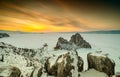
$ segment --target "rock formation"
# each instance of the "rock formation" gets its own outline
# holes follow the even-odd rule
[[[104,55],[96,53],[90,53],[87,55],[88,65],[88,69],[94,68],[95,69],[98,71],[106,73],[109,77],[112,75],[114,75],[115,69],[115,64],[111,59]]]
[[[73,34],[70,40],[70,41],[65,40],[67,39],[61,38],[63,37],[58,38],[58,41],[55,48],[53,49],[62,49],[69,50],[81,48],[91,48],[91,45],[83,39],[83,37],[78,33],[77,32],[74,36]]]
[[[81,57],[78,56],[77,52],[73,51],[75,52],[69,52],[65,54],[61,55],[57,58],[56,59],[48,58],[48,59],[45,64],[45,68],[47,73],[52,76],[59,77],[69,77],[67,76],[72,77],[79,77],[78,71],[79,72],[83,71],[83,59],[82,61]],[[54,63],[49,62],[51,61]]]
[[[71,44],[65,39],[61,37],[57,39],[59,40],[58,41],[55,48],[53,49],[63,49],[70,50],[74,47],[72,47],[72,42]]]
[[[91,48],[91,45],[83,39],[83,37],[78,33],[77,32],[74,36],[73,34],[70,40],[70,42],[75,44],[77,46],[83,48]]]
[[[0,33],[0,38],[6,37],[10,37],[11,36],[6,33]]]

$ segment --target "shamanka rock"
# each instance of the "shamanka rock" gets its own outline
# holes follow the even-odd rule
[[[74,36],[73,34],[70,40],[70,42],[75,44],[77,46],[83,48],[91,48],[91,45],[83,39],[83,37],[78,33],[77,32]]]
[[[109,77],[115,74],[115,65],[114,61],[113,61],[105,55],[98,53],[88,53],[87,57],[88,63],[88,69],[94,68],[95,69],[98,71],[106,73]]]
[[[58,39],[56,46],[54,49],[56,50],[57,49],[61,49],[70,50],[74,50],[80,48],[91,48],[91,46],[88,42],[84,40],[82,36],[78,33],[77,32],[74,36],[73,34],[70,40],[71,41],[68,41],[65,39],[61,37],[59,38]]]

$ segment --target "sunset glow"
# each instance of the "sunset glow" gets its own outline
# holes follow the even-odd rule
[[[97,1],[95,5],[91,2],[90,4],[83,2],[84,4],[81,3],[77,4],[76,3],[78,2],[69,2],[69,0],[67,4],[67,2],[63,0],[59,1],[60,0],[55,0],[47,1],[49,0],[44,1],[40,0],[30,0],[30,2],[27,0],[23,1],[15,0],[17,1],[4,0],[2,1],[0,1],[0,5],[3,7],[0,7],[0,30],[18,31],[29,32],[68,32],[79,31],[83,31],[102,30],[113,30],[120,29],[120,21],[119,23],[120,17],[120,12],[117,7],[111,8],[115,5],[107,5],[99,6],[103,3],[99,4],[98,3]],[[81,6],[77,6],[80,4],[81,4]],[[74,3],[76,4],[74,7]],[[104,6],[105,8],[102,7]]]

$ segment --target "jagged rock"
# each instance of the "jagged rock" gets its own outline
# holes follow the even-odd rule
[[[77,32],[74,36],[73,34],[70,40],[70,42],[75,44],[75,45],[80,47],[83,48],[91,48],[91,45],[83,39],[83,37],[78,33]]]
[[[0,38],[7,37],[11,37],[6,33],[0,33]]]
[[[83,61],[81,57],[79,57],[76,51],[71,52],[73,51],[69,52],[65,54],[61,55],[56,58],[57,57],[53,58],[48,58],[45,64],[45,68],[47,73],[49,74],[47,75],[50,75],[58,77],[69,77],[67,76],[72,77],[79,77],[78,71],[79,72],[83,70]],[[52,64],[51,62],[52,60]]]
[[[68,48],[68,44],[69,45],[71,44],[65,39],[61,37],[57,39],[59,40],[58,41],[55,48],[53,49],[66,49],[71,47],[69,46]]]
[[[115,65],[114,61],[111,60],[111,59],[104,55],[96,53],[88,53],[87,57],[88,63],[88,69],[94,68],[95,69],[98,71],[106,73],[109,77],[112,75],[114,75],[115,69]]]
[[[20,69],[16,67],[8,66],[4,67],[0,67],[0,77],[20,77],[21,73]],[[5,72],[6,74],[4,74]],[[7,70],[7,73],[6,72]]]
[[[1,50],[0,51],[8,53],[11,52],[16,53],[20,55],[22,55],[26,57],[34,57],[37,52],[33,49],[23,48],[18,48],[9,44],[2,42],[0,42],[0,48]]]
[[[35,72],[34,71],[33,70],[33,66],[34,68],[37,64],[41,64],[41,65],[45,63],[46,59],[48,58],[47,51],[46,52],[44,47],[43,47],[39,49],[33,49],[23,48],[19,48],[3,42],[0,42],[0,53],[1,51],[0,56],[0,62],[4,64],[5,62],[7,65],[11,65],[16,66],[20,68],[23,75],[23,77],[25,76],[30,77],[30,75],[33,76],[29,73],[31,72],[25,72],[25,74],[23,74],[23,71],[26,70],[26,71],[30,70],[32,73],[32,70],[34,74],[36,71],[38,71],[37,74],[38,76],[39,77],[41,76],[41,71],[40,69],[36,69],[35,67],[35,71]],[[26,68],[24,69],[22,69],[24,68],[19,66],[23,66]],[[19,61],[20,59],[20,63]],[[12,59],[9,59],[10,58]],[[24,62],[21,62],[22,61]]]
[[[65,40],[67,39],[61,38],[63,37],[58,38],[58,41],[55,48],[53,49],[57,50],[55,49],[59,49],[72,50],[80,48],[91,48],[91,45],[83,39],[83,37],[78,33],[77,32],[74,36],[73,34],[70,40],[70,41]]]

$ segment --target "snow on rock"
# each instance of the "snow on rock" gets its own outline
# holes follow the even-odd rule
[[[42,75],[42,73],[43,67],[35,67],[33,71],[32,72],[30,77],[41,77]]]
[[[88,65],[88,69],[94,68],[95,69],[98,71],[106,73],[109,77],[115,74],[115,64],[113,60],[112,60],[107,56],[103,54],[100,55],[100,53],[88,53],[87,55]]]
[[[56,58],[56,56],[53,60],[53,58],[48,58],[45,64],[45,69],[48,74],[49,75],[59,77],[69,77],[67,76],[74,77],[78,77],[79,75],[78,71],[79,72],[83,70],[83,59],[82,61],[81,57],[79,57],[76,51],[69,51],[71,52],[67,52],[66,54],[61,55]],[[52,62],[49,61],[53,61],[53,64]],[[52,65],[50,64],[52,63]]]
[[[22,48],[18,48],[9,44],[8,44],[1,42],[0,43],[0,53],[1,51],[0,56],[1,54],[0,61],[0,67],[5,66],[3,67],[8,66],[14,66],[20,69],[21,71],[22,76],[25,77],[30,77],[31,73],[34,69],[35,67],[40,66],[38,67],[42,66],[39,64],[41,64],[41,60],[45,59],[43,58],[45,57],[41,58],[40,57],[40,55],[44,54],[43,55],[44,57],[45,53],[41,51],[44,51],[44,48],[38,49],[34,49]],[[38,53],[39,53],[39,56],[39,57],[36,57]],[[40,54],[40,52],[41,52],[43,53]]]
[[[60,49],[70,50],[74,49],[83,48],[91,48],[91,45],[83,39],[83,37],[78,33],[77,32],[74,36],[73,34],[70,40],[70,41],[65,40],[67,39],[61,38],[63,37],[58,38],[58,41],[55,48],[54,47],[55,50]]]
[[[21,77],[21,72],[19,68],[10,66],[8,66],[2,67],[4,66],[0,67],[0,77]]]

